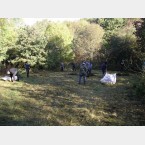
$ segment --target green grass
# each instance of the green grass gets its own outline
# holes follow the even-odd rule
[[[136,77],[134,75],[126,76],[117,76],[117,83],[114,85],[107,86],[100,83],[101,75],[100,71],[95,71],[95,76],[88,77],[86,85],[80,85],[77,83],[78,79],[78,75],[69,75],[69,72],[51,72],[43,71],[38,73],[31,73],[30,78],[26,78],[25,74],[22,74],[22,77],[19,82],[12,82],[4,81],[0,80],[0,125],[15,126],[81,126],[110,126],[145,125],[145,115],[144,106],[138,102],[134,100],[129,99],[128,95],[130,88],[131,81]]]

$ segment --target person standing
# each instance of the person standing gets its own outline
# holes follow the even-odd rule
[[[87,67],[85,62],[83,62],[80,66],[79,79],[79,84],[81,84],[81,80],[83,76],[83,80],[84,84],[86,84],[86,80],[87,72]]]
[[[65,63],[61,62],[61,66],[60,67],[61,71],[64,71],[64,64]]]
[[[124,61],[126,60],[122,60],[120,64],[121,66],[120,71],[123,72],[124,70],[125,65]]]
[[[93,65],[90,61],[90,76],[92,73],[92,69]]]
[[[29,62],[25,62],[25,65],[24,66],[26,70],[27,77],[29,77],[30,64],[27,63]]]
[[[105,61],[101,66],[101,68],[103,76],[105,76],[105,75],[107,71],[107,62]]]
[[[89,62],[86,62],[87,68],[87,76],[88,78],[91,74],[92,68],[92,64],[89,60]]]
[[[72,66],[72,71],[76,71],[76,65],[73,61],[71,64]]]

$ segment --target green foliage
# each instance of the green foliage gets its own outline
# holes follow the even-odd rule
[[[86,59],[91,59],[92,61],[94,57],[98,51],[101,47],[103,35],[104,35],[104,31],[99,25],[95,24],[91,24],[86,21],[82,20],[82,21],[72,23],[72,25],[70,27],[74,36],[73,43],[73,50],[75,54],[75,59],[78,61]]]
[[[138,51],[140,51],[140,52],[143,56],[143,62],[145,59],[145,18],[143,18],[140,20],[135,22],[136,30],[137,41],[138,47]]]
[[[1,18],[0,19],[0,61],[2,61],[7,58],[7,57],[6,53],[9,48],[10,47],[14,45],[16,41],[17,35],[16,30],[15,32],[15,27],[13,21],[11,19]]]
[[[86,18],[82,19],[85,20],[91,23],[94,23],[99,24],[99,20],[100,22],[99,18]]]
[[[103,47],[104,45],[105,49],[107,49],[111,46],[109,46],[109,42],[112,36],[114,36],[117,31],[122,30],[119,28],[122,28],[124,26],[125,22],[126,21],[122,18],[99,18],[101,19],[97,19],[97,23],[101,26],[102,26],[105,31],[105,33],[103,39]]]
[[[116,30],[124,25],[124,19],[122,18],[102,18],[98,20],[98,23],[106,30],[112,31],[111,30],[113,31]]]
[[[145,102],[145,75],[143,72],[143,74],[138,76],[136,79],[136,81],[134,81],[132,89],[132,97],[134,97],[138,100],[143,101],[141,102]]]
[[[45,56],[46,54],[44,50],[44,46],[45,47],[47,42],[46,41],[45,36],[44,38],[41,34],[40,36],[39,33],[36,28],[30,27],[24,27],[19,30],[19,36],[15,46],[6,53],[9,54],[9,59],[12,60],[13,63],[20,62],[18,63],[23,63],[27,61],[32,65],[30,66],[34,66],[44,65],[46,60],[45,61]]]
[[[1,18],[0,21],[0,61],[7,60],[11,61],[13,63],[29,61],[32,66],[39,68],[57,68],[61,62],[79,61],[87,59],[94,61],[95,60],[107,59],[112,66],[116,69],[116,66],[120,67],[119,65],[122,59],[125,59],[128,68],[130,69],[137,70],[141,69],[142,63],[145,58],[144,47],[145,45],[144,40],[145,36],[144,29],[145,29],[144,20],[140,21],[140,19],[108,18],[95,18],[83,19],[79,21],[75,22],[54,23],[46,20],[38,22],[33,25],[29,27],[23,25],[22,19],[16,18],[9,19]],[[141,27],[135,29],[134,25],[134,21],[141,22]]]
[[[44,37],[46,32],[47,26],[48,26],[50,22],[46,21],[48,20],[42,20],[44,21],[39,21],[34,24],[33,27],[33,29],[34,27],[36,31],[37,29],[37,34],[38,32],[40,37]]]
[[[48,68],[54,69],[55,68],[59,66],[61,61],[66,62],[67,62],[73,59],[74,55],[72,49],[72,43],[73,37],[68,28],[65,24],[61,23],[50,23],[47,28],[46,32],[46,36],[48,40],[48,42],[46,48],[45,47],[48,56],[47,57],[47,62]]]
[[[127,25],[119,29],[108,39],[107,43],[107,47],[101,50],[103,54],[105,50],[105,56],[106,58],[112,66],[114,68],[118,69],[120,68],[120,64],[123,59],[125,60],[126,64],[126,69],[129,70],[133,70],[131,71],[137,70],[135,71],[141,70],[141,56],[139,52],[138,53],[138,49],[136,41],[135,31],[136,31],[134,26],[133,23],[130,23],[130,25]]]

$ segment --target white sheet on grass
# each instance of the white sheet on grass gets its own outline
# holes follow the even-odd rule
[[[100,81],[101,83],[110,84],[115,84],[116,82],[116,73],[114,74],[110,74],[106,73],[106,74]]]
[[[5,76],[0,79],[7,81],[11,81],[11,78],[9,76]],[[17,80],[19,78],[16,76],[15,75],[14,80]]]

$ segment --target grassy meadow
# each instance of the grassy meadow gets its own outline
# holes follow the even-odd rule
[[[78,83],[78,75],[76,74],[73,75],[69,72],[56,72],[42,71],[35,73],[30,72],[30,78],[27,78],[25,72],[21,73],[21,77],[19,82],[12,82],[0,80],[0,125],[3,126],[138,126],[145,125],[145,106],[139,102],[132,99],[128,95],[130,91],[131,81],[135,80],[135,74],[131,74],[128,76],[117,76],[117,83],[114,85],[104,85],[99,82],[102,76],[101,71],[94,71],[94,76],[88,77],[86,85],[81,84],[80,86]]]

